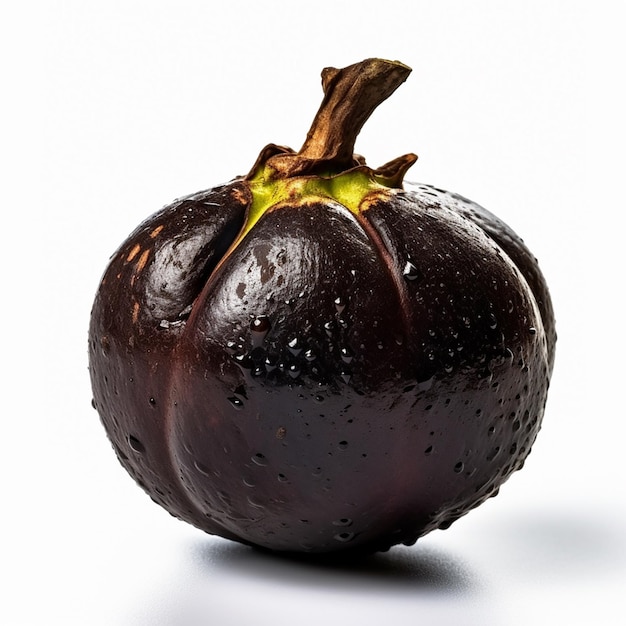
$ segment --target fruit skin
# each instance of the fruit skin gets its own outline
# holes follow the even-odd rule
[[[356,173],[371,178],[372,190],[350,209],[320,192],[271,205],[250,228],[245,227],[255,198],[250,176],[173,202],[140,225],[111,259],[95,299],[89,333],[89,356],[94,402],[121,463],[150,496],[172,514],[210,533],[273,550],[314,553],[383,550],[401,542],[409,545],[434,528],[444,528],[489,497],[524,463],[541,425],[554,358],[554,318],[548,289],[534,257],[510,228],[481,207],[457,195],[423,185],[380,187],[381,176],[364,166],[339,175],[352,185]]]

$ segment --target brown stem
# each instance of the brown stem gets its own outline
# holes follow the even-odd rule
[[[411,71],[409,67],[399,62],[373,58],[365,60],[342,69],[327,68],[322,71],[322,82],[325,95],[303,145],[297,155],[306,160],[331,161],[338,165],[352,165],[355,141],[364,124],[378,105],[390,96],[407,78]]]
[[[321,172],[338,173],[364,164],[364,159],[353,154],[356,139],[361,129],[376,107],[391,95],[407,78],[412,69],[399,62],[372,58],[341,69],[327,68],[322,71],[322,81],[324,97],[303,145],[299,152],[271,144],[264,148],[247,178],[253,178],[262,166],[268,165],[276,177],[285,178],[302,175],[314,175]],[[396,168],[390,178],[400,180],[404,173],[417,157],[412,154],[390,163]]]

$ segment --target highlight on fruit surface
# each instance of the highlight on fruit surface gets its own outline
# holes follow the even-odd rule
[[[431,530],[444,528],[496,493],[511,474],[522,467],[540,429],[554,360],[555,324],[549,292],[536,260],[512,229],[473,201],[428,185],[404,183],[405,173],[417,158],[411,153],[375,169],[354,153],[355,139],[371,112],[406,80],[411,70],[400,62],[370,59],[342,69],[327,68],[322,74],[324,99],[300,151],[274,145],[264,148],[249,173],[228,183],[178,199],[141,223],[111,258],[95,297],[89,332],[89,363],[95,406],[122,465],[153,500],[175,516],[211,534],[276,551],[320,553],[386,550],[396,544],[411,544]]]

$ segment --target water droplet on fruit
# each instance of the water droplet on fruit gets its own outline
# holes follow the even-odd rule
[[[268,465],[268,462],[265,456],[261,453],[256,453],[255,455],[251,457],[251,460],[257,465],[262,467]]]
[[[141,441],[133,435],[128,435],[127,440],[131,448],[136,452],[141,453],[145,453],[145,447]]]
[[[344,440],[339,442],[338,447],[340,450],[344,450],[347,449],[348,445],[348,442]]]
[[[231,340],[226,343],[226,349],[229,354],[234,355],[239,347],[236,342],[235,342]]]
[[[433,446],[431,445],[430,445],[424,450],[424,454],[426,455],[430,455],[431,454],[433,450]]]
[[[464,463],[461,461],[460,461],[456,463],[454,467],[454,471],[455,473],[459,473],[463,471],[464,467]]]
[[[247,499],[248,502],[252,507],[260,509],[264,509],[265,507],[264,505],[248,496]]]
[[[494,460],[499,453],[500,452],[500,448],[501,447],[497,446],[487,455],[486,460],[490,462],[490,461]]]
[[[184,320],[188,319],[191,313],[192,309],[192,305],[187,305],[178,315],[179,320]]]
[[[288,369],[288,373],[290,377],[294,379],[298,377],[299,376],[301,372],[300,367],[296,364],[291,364]]]
[[[265,367],[265,368],[268,373],[273,371],[276,368],[278,359],[275,355],[268,355],[265,359],[264,363]]]
[[[242,409],[244,405],[243,401],[239,398],[235,396],[233,396],[228,398],[228,400],[235,409],[240,410]]]
[[[351,363],[354,357],[353,353],[352,352],[349,348],[345,347],[344,347],[340,349],[340,353],[342,361],[347,364]]]
[[[338,296],[334,301],[335,307],[337,311],[338,314],[342,313],[346,306],[346,300],[342,296]]]
[[[279,482],[285,482],[287,481],[287,477],[284,474],[280,473],[279,473],[277,478]]]
[[[210,476],[210,472],[208,468],[198,461],[194,461],[194,467],[195,467],[197,471],[206,476]]]
[[[353,539],[355,535],[353,532],[349,532],[346,531],[339,533],[334,536],[334,539],[341,542],[347,542]]]
[[[532,327],[530,327],[529,330],[530,334],[532,334],[533,335],[537,333],[537,332],[536,328]]]
[[[418,383],[417,387],[419,391],[426,391],[432,388],[434,381],[434,376],[432,376],[428,378],[423,380],[418,379],[417,382]]]
[[[288,349],[294,356],[298,356],[301,352],[302,350],[302,346],[298,338],[296,337],[295,337],[288,342]]]
[[[242,354],[235,355],[233,359],[240,368],[244,373],[252,367],[252,360],[247,352]]]
[[[251,320],[250,325],[252,346],[256,347],[260,347],[262,344],[271,326],[268,317],[264,315],[260,315]]]
[[[414,281],[419,278],[420,274],[418,269],[411,261],[407,261],[404,267],[402,274],[404,279],[408,281]]]
[[[308,361],[310,362],[315,360],[316,359],[316,355],[315,354],[311,349],[307,349],[304,354],[304,358]]]

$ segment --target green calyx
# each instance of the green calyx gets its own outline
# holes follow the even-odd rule
[[[359,213],[362,202],[369,194],[388,190],[389,186],[385,185],[383,181],[379,181],[373,173],[360,168],[355,169],[330,177],[308,176],[274,180],[267,183],[261,173],[260,180],[250,180],[253,199],[251,217],[253,219],[275,205],[290,201],[296,204],[306,204],[317,200],[338,202],[355,214]]]
[[[273,208],[289,208],[316,202],[335,202],[342,205],[356,216],[369,206],[372,200],[388,193],[394,186],[393,181],[377,174],[367,166],[359,166],[338,174],[324,177],[313,175],[284,178],[273,176],[274,171],[267,165],[247,180],[252,197],[252,201],[248,213],[247,221],[241,236],[245,236],[265,213]]]

